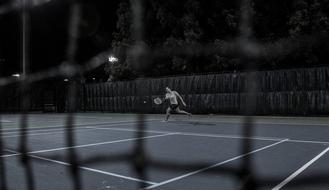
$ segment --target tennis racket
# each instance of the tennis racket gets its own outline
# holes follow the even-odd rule
[[[160,98],[158,97],[153,100],[156,105],[159,105],[163,103],[163,100]]]

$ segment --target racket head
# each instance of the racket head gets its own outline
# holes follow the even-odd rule
[[[157,105],[158,105],[162,104],[162,100],[158,97],[154,99],[154,103]]]

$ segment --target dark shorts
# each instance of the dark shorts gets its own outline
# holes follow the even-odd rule
[[[177,104],[170,104],[170,108],[171,110],[175,110],[180,106]]]

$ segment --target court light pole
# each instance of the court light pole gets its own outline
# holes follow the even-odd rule
[[[29,52],[30,34],[30,15],[29,11],[30,5],[30,0],[21,0],[22,5],[21,20],[21,24],[22,30],[21,28],[22,34],[22,61],[22,77],[25,78],[27,73],[28,73],[29,57]]]

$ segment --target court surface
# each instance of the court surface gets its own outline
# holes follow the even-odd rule
[[[83,113],[74,115],[74,146],[69,147],[67,141],[66,119],[68,114],[28,114],[28,129],[26,133],[28,153],[31,163],[31,171],[36,189],[56,190],[61,189],[73,189],[68,153],[74,149],[78,159],[82,190],[129,190],[138,189],[141,182],[146,189],[187,190],[207,190],[218,189],[228,190],[243,189],[249,180],[256,181],[256,189],[322,190],[329,189],[329,118],[255,117],[251,134],[246,134],[244,129],[250,125],[244,125],[244,117],[205,115],[198,115],[190,117],[174,115],[168,123],[161,122],[163,115],[145,115],[144,129],[142,133],[137,133],[138,120],[136,114]],[[21,163],[20,144],[22,137],[20,130],[20,115],[8,114],[1,116],[3,151],[1,158],[5,166],[4,174],[7,188],[11,190],[22,190],[27,189],[25,170]],[[135,169],[133,159],[129,157],[135,150],[137,142],[143,144],[143,154],[149,161],[145,163],[143,169],[147,174],[142,179]],[[249,149],[242,149],[245,144],[250,145]],[[243,176],[240,171],[247,171]],[[243,170],[242,166],[248,166]]]

